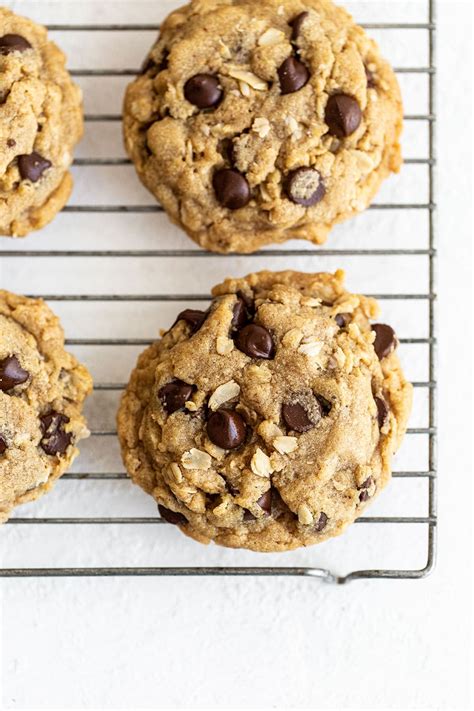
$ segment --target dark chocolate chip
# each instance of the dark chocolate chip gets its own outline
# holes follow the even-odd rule
[[[219,85],[219,80],[217,76],[206,74],[196,74],[185,83],[184,90],[185,98],[192,104],[201,109],[211,108],[217,106],[222,98],[223,92]]]
[[[231,324],[232,328],[236,330],[239,330],[244,327],[247,322],[251,320],[255,312],[255,307],[253,299],[240,290],[236,292],[237,300],[233,310],[233,316]]]
[[[44,158],[36,152],[28,154],[19,155],[17,159],[19,172],[22,179],[29,180],[34,183],[38,181],[46,170],[52,165],[50,161]]]
[[[313,428],[315,424],[309,417],[306,411],[302,405],[297,403],[293,404],[282,404],[282,416],[285,423],[289,429],[301,433],[305,432]]]
[[[279,82],[282,95],[293,93],[299,90],[305,86],[309,79],[310,75],[309,71],[305,64],[294,57],[290,56],[282,63],[278,70]]]
[[[260,506],[267,516],[271,514],[272,504],[272,489],[270,488],[257,500],[257,504]]]
[[[376,83],[374,73],[367,68],[367,66],[365,66],[365,72],[367,80],[367,87],[370,88],[374,88],[376,87]]]
[[[290,21],[289,24],[292,29],[291,40],[294,41],[298,38],[300,31],[302,25],[304,21],[309,14],[307,11],[302,12]]]
[[[349,313],[340,313],[335,316],[335,318],[336,324],[341,328],[342,328],[346,327],[351,320],[351,314]]]
[[[380,360],[387,356],[395,350],[398,345],[398,340],[394,331],[393,328],[385,324],[373,324],[372,329],[375,333],[374,349],[377,355]]]
[[[306,167],[300,167],[290,173],[287,177],[285,186],[285,190],[288,197],[292,202],[308,207],[312,206],[321,201],[325,194],[325,189],[323,181],[320,174],[317,170]]]
[[[0,435],[0,455],[5,453],[4,452],[7,450],[8,446],[6,441],[4,437]]]
[[[328,519],[327,515],[323,512],[321,512],[320,516],[314,527],[316,532],[320,532],[326,527],[328,520]]]
[[[207,434],[212,442],[223,449],[234,449],[240,446],[244,442],[246,435],[246,426],[244,420],[237,412],[226,409],[220,409],[210,415],[207,424]]]
[[[249,324],[241,329],[237,334],[235,341],[237,348],[242,352],[252,358],[273,359],[275,354],[275,346],[270,332],[262,326],[255,324]]]
[[[237,296],[243,300],[246,306],[247,310],[249,314],[253,315],[255,311],[255,306],[253,298],[253,294],[250,296],[244,292],[240,290],[238,291],[237,292]]]
[[[363,489],[367,489],[372,485],[373,481],[372,477],[370,475],[358,488],[359,490]]]
[[[368,493],[367,489],[363,489],[360,493],[359,496],[359,500],[360,502],[364,502],[368,500],[370,497],[369,493]]]
[[[0,390],[5,392],[10,390],[16,386],[25,382],[29,377],[29,373],[21,367],[19,360],[16,356],[12,355],[7,357],[0,361]]]
[[[213,177],[213,186],[218,202],[225,207],[233,210],[241,208],[248,204],[251,196],[249,184],[244,176],[236,170],[225,168],[217,171]]]
[[[0,38],[0,55],[7,55],[11,53],[16,51],[23,52],[32,47],[30,43],[23,37],[19,35],[15,34],[6,34]]]
[[[178,512],[175,512],[165,507],[158,503],[158,510],[162,518],[169,523],[175,525],[184,525],[188,523],[186,517],[182,514]]]
[[[238,297],[233,309],[233,315],[231,323],[231,327],[236,330],[240,330],[246,323],[248,318],[246,304],[242,298]]]
[[[192,396],[195,386],[186,383],[180,380],[175,380],[175,381],[168,383],[161,388],[158,393],[166,413],[171,414],[178,410],[184,408],[185,404]]]
[[[272,506],[272,495],[273,491],[271,487],[270,489],[265,492],[256,502],[264,512],[265,516],[269,516],[271,514]],[[244,513],[243,520],[247,522],[256,520],[256,518],[250,511],[246,510]]]
[[[7,138],[7,146],[11,148],[15,146],[16,145],[16,141],[13,139],[9,138],[8,140]]]
[[[377,417],[379,428],[382,429],[386,421],[388,414],[388,408],[387,404],[384,399],[376,396],[374,399],[377,407]]]
[[[344,94],[331,95],[327,103],[325,113],[325,121],[331,134],[341,138],[346,137],[355,132],[361,123],[362,113],[359,105],[356,99],[351,96]]]
[[[198,331],[204,322],[208,314],[207,312],[200,310],[188,309],[184,309],[178,316],[176,320],[174,326],[179,320],[183,320],[191,326],[191,335]]]
[[[59,454],[63,454],[71,443],[72,437],[72,433],[64,431],[64,425],[69,422],[69,417],[55,411],[51,411],[40,417],[41,427],[43,435],[40,444],[45,453],[52,456]]]

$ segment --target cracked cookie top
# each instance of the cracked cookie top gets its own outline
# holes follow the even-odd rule
[[[381,57],[377,47],[347,13],[327,0],[239,0],[196,0],[172,13],[163,23],[161,31],[144,64],[141,75],[127,88],[124,107],[124,132],[126,148],[141,179],[162,204],[169,216],[203,247],[218,252],[252,252],[263,245],[296,237],[322,243],[331,226],[368,206],[386,175],[399,169],[402,110],[399,87],[392,69]]]
[[[37,498],[51,487],[54,482],[70,465],[78,453],[76,442],[88,434],[84,419],[81,415],[83,401],[92,388],[92,380],[87,370],[70,354],[64,350],[64,335],[58,319],[43,301],[31,299],[0,290],[0,522],[6,519],[14,506]]]
[[[289,272],[262,272],[240,279],[229,279],[212,290],[213,299],[207,312],[185,309],[166,333],[140,356],[123,398],[117,420],[124,462],[131,478],[156,499],[162,516],[199,541],[263,551],[282,550],[315,543],[338,534],[362,512],[368,502],[385,486],[390,477],[391,458],[404,433],[411,404],[412,387],[404,378],[395,350],[399,341],[390,325],[370,323],[379,314],[375,300],[347,292],[343,286],[343,274],[305,274]]]
[[[48,40],[46,29],[27,19],[16,15],[5,8],[0,9],[0,234],[20,237],[47,224],[64,205],[72,189],[72,179],[68,169],[73,159],[72,150],[82,134],[82,92],[72,81],[65,67],[65,56],[53,42]]]

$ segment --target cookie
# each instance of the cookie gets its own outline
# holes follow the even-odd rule
[[[72,81],[65,67],[65,56],[53,42],[48,39],[46,29],[27,19],[16,15],[5,8],[0,8],[0,234],[15,237],[21,237],[47,224],[66,203],[72,188],[72,179],[69,170],[73,158],[72,151],[83,132],[82,101],[81,91]]]
[[[139,76],[128,87],[125,98],[123,123],[126,149],[144,185],[154,194],[171,218],[205,249],[217,252],[252,252],[267,244],[298,238],[322,244],[332,226],[367,208],[385,178],[401,164],[399,140],[402,126],[402,106],[397,78],[388,63],[382,59],[377,46],[345,11],[324,0],[196,0],[168,16]]]
[[[373,299],[347,292],[343,287],[344,274],[305,274],[288,271],[275,273],[265,271],[239,279],[229,279],[212,290],[213,299],[207,311],[183,310],[168,331],[140,356],[122,400],[118,416],[118,428],[124,462],[130,477],[156,500],[162,517],[196,540],[261,551],[281,551],[317,543],[342,532],[387,484],[391,474],[391,458],[404,434],[411,405],[412,387],[404,378],[396,352],[398,340],[391,326],[370,322],[378,316],[378,305]]]
[[[85,421],[81,414],[83,401],[92,388],[92,379],[86,368],[64,349],[64,334],[58,319],[42,300],[29,299],[0,289],[0,522],[6,520],[16,505],[36,499],[51,488],[55,481],[67,470],[78,453],[76,442],[88,435]]]

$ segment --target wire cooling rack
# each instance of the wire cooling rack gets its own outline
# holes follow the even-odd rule
[[[388,21],[395,3],[374,1],[369,18],[383,16],[383,22],[362,23],[379,41],[384,52],[389,34],[403,55],[402,67],[395,64],[406,100],[405,128],[409,149],[400,178],[380,192],[378,201],[363,215],[337,229],[322,249],[296,241],[252,255],[222,257],[201,251],[168,223],[160,208],[140,186],[120,144],[120,104],[124,86],[137,68],[110,67],[107,62],[131,48],[131,63],[145,55],[159,23],[94,24],[89,20],[48,24],[52,35],[67,51],[72,72],[85,91],[86,137],[75,163],[76,190],[70,204],[42,234],[1,246],[0,275],[3,287],[46,299],[65,322],[68,346],[90,367],[95,377],[95,391],[87,410],[93,436],[81,445],[81,455],[71,472],[62,477],[51,495],[18,510],[6,526],[0,557],[0,577],[218,575],[307,576],[339,584],[358,578],[422,578],[432,570],[436,549],[436,493],[435,246],[435,0],[426,0],[421,21]],[[397,457],[392,487],[374,503],[371,516],[361,517],[341,538],[303,551],[272,555],[203,547],[189,541],[156,516],[151,500],[129,485],[118,455],[114,418],[118,400],[136,356],[187,302],[207,302],[209,288],[224,276],[242,274],[261,268],[315,271],[345,267],[350,289],[374,293],[402,335],[400,354],[415,387],[415,412],[401,453]],[[126,515],[110,515],[110,509],[126,507]],[[160,18],[168,12],[173,3],[164,1]],[[150,3],[135,2],[150,15]],[[357,1],[350,8],[357,17]],[[81,66],[87,56],[91,64]]]

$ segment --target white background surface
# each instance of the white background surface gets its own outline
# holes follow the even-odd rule
[[[440,402],[439,407],[440,530],[439,565],[430,579],[419,581],[358,581],[344,587],[329,586],[310,579],[253,579],[165,578],[1,580],[1,697],[4,708],[249,708],[253,707],[370,708],[467,708],[471,586],[471,540],[470,377],[471,312],[469,303],[470,265],[471,153],[469,119],[472,114],[469,3],[439,1],[438,8],[439,123],[438,132]],[[270,559],[197,546],[168,529],[155,544],[152,529],[90,530],[8,526],[2,532],[2,565],[142,564],[268,564]],[[116,260],[107,269],[81,257],[47,262],[3,257],[0,262],[1,286],[26,293],[82,293],[86,290],[159,293],[204,292],[222,275],[264,266],[233,258],[178,261]],[[329,565],[341,572],[378,562],[382,545],[385,564],[421,566],[425,550],[418,530],[377,530],[377,539],[361,524],[337,542],[277,559],[280,564]],[[42,233],[5,249],[58,249],[131,248],[156,249],[156,236],[146,219],[109,218],[106,235],[72,215],[62,215]],[[103,482],[60,482],[54,493],[20,515],[72,515],[79,510],[98,515],[153,515],[150,501],[121,481],[104,490]],[[41,21],[149,22],[155,7],[160,19],[172,2],[55,2],[23,0],[6,4]],[[362,247],[375,236],[385,245],[426,247],[423,218],[413,212],[393,216],[374,210],[335,232],[330,248],[346,248],[355,235]],[[347,256],[343,261],[351,288],[373,292],[424,291],[425,262],[369,261]],[[142,318],[131,322],[125,304],[118,313],[112,305],[94,333],[97,306],[55,304],[70,337],[113,336],[126,320],[129,336],[150,338],[156,329],[156,305],[143,309]],[[76,171],[75,205],[92,200],[97,179],[97,202],[120,200],[147,205],[151,200],[126,168],[121,182],[107,168]],[[61,36],[72,67],[123,66],[144,55],[145,46],[117,47]],[[370,512],[425,516],[423,483],[395,480],[391,495],[379,501]],[[383,188],[378,202],[427,200],[423,173],[416,166],[406,166],[402,175]],[[136,352],[122,357],[75,348],[91,365],[97,378],[124,380]],[[382,38],[372,31],[396,66],[427,64],[425,44],[405,46],[405,34]],[[419,335],[424,322],[423,305],[413,302],[410,309],[384,301],[383,308],[405,337]],[[111,155],[120,143],[117,128],[86,134],[78,156]],[[422,21],[424,2],[390,0],[390,19]],[[84,447],[75,471],[93,471],[110,464],[108,443],[98,459],[95,449]],[[111,426],[115,400],[97,399],[88,407],[96,428]],[[358,20],[386,22],[381,2],[352,2],[348,4]],[[159,248],[195,248],[178,231],[168,227],[162,217]],[[119,111],[121,85],[103,97],[82,78],[86,104],[92,98]],[[402,350],[411,378],[423,380],[426,352]],[[422,113],[423,92],[401,78],[410,113]],[[335,258],[291,259],[291,265],[305,269],[336,268]],[[416,156],[424,137],[407,123],[404,142],[406,155]],[[397,467],[416,468],[417,446],[406,446]],[[160,305],[160,327],[170,320],[178,305]],[[425,402],[417,403],[411,426],[424,426]],[[266,261],[281,269],[282,261],[275,257]],[[185,277],[192,280],[192,290],[183,287]]]

